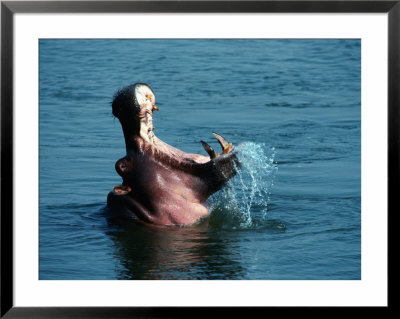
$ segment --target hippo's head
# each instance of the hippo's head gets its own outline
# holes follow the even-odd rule
[[[122,126],[126,145],[126,156],[118,160],[115,165],[117,173],[122,177],[122,185],[115,186],[108,196],[108,205],[112,212],[117,212],[129,217],[154,224],[173,225],[192,224],[209,213],[204,205],[208,197],[223,187],[228,180],[236,173],[235,168],[238,163],[234,148],[220,135],[213,133],[222,148],[221,154],[217,154],[207,143],[200,141],[209,156],[186,153],[165,143],[154,135],[153,111],[158,109],[155,104],[155,94],[148,84],[138,83],[129,86],[117,92],[112,103],[112,114],[118,118]]]

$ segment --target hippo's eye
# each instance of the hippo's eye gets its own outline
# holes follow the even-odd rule
[[[131,167],[131,163],[129,162],[124,158],[121,158],[123,159],[119,159],[116,163],[116,166],[115,166],[118,173],[122,176],[122,174],[126,172],[127,171],[129,171]]]

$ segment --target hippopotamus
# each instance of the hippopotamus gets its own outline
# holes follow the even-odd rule
[[[116,172],[122,177],[122,184],[114,187],[107,197],[107,205],[112,213],[146,223],[160,225],[191,225],[208,216],[207,199],[213,194],[222,188],[237,172],[236,168],[240,165],[235,147],[219,134],[213,133],[222,148],[221,154],[216,153],[212,147],[204,141],[200,141],[209,156],[187,153],[165,143],[154,134],[153,117],[153,111],[158,111],[154,92],[150,86],[144,83],[136,83],[119,90],[114,96],[112,103],[112,114],[119,119],[125,140],[126,150],[126,156],[118,160],[115,165]]]

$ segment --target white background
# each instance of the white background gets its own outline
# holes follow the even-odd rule
[[[15,45],[14,64],[15,75],[14,110],[14,188],[14,280],[15,306],[279,306],[387,306],[387,101],[387,14],[119,14],[72,14],[15,14]],[[218,38],[362,38],[362,257],[362,279],[353,281],[206,281],[38,281],[38,236],[38,38]]]

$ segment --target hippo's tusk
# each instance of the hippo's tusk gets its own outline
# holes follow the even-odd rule
[[[213,133],[213,134],[221,146],[223,151],[222,155],[227,153],[231,150],[232,146],[232,143],[228,143],[222,136],[214,132]]]
[[[214,158],[218,156],[216,154],[215,152],[211,146],[205,142],[203,141],[199,141],[202,143],[203,147],[205,150],[209,155],[212,160]]]

